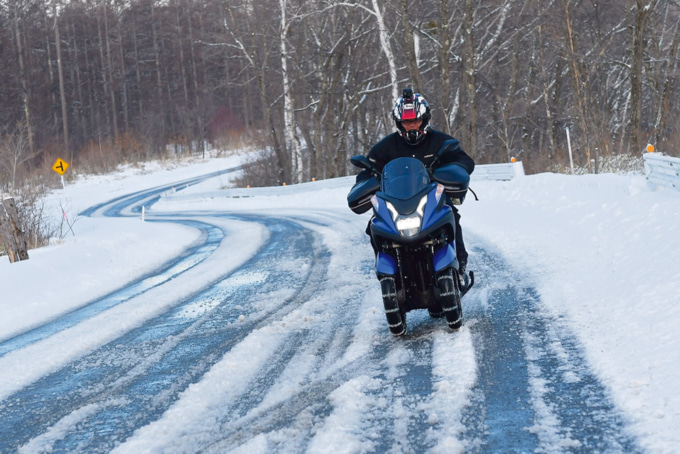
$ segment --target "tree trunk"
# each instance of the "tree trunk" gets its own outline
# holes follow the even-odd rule
[[[76,86],[72,88],[77,94],[78,109],[74,109],[74,116],[77,120],[76,127],[81,143],[86,143],[88,139],[90,132],[87,126],[87,121],[85,115],[85,98],[83,94],[83,80],[81,74],[82,68],[79,56],[80,56],[75,26],[73,22],[69,22],[69,26],[71,33],[71,40],[73,52],[73,61],[78,63],[73,65],[73,71],[74,75],[73,80],[75,80]],[[91,112],[92,108],[90,107],[87,111]],[[87,69],[87,64],[85,64],[85,69]]]
[[[319,98],[315,106],[312,118],[313,127],[312,146],[310,164],[310,176],[318,178],[327,178],[328,174],[328,160],[326,159],[330,153],[327,144],[331,142],[324,132],[324,127],[325,121],[329,108],[330,99],[329,94],[336,90],[335,82],[337,79],[331,69],[341,66],[337,64],[340,59],[340,51],[342,44],[333,47],[334,51],[326,57],[323,63],[317,63],[321,77],[320,92]]]
[[[399,91],[397,75],[396,62],[390,43],[389,36],[389,32],[386,27],[383,15],[377,0],[372,0],[373,13],[378,23],[379,38],[383,52],[387,60],[392,88],[392,100],[395,101],[399,95]]]
[[[418,64],[418,57],[416,53],[413,31],[409,20],[408,7],[408,0],[401,0],[401,17],[403,37],[405,45],[406,59],[413,86],[415,92],[423,92],[424,88]]]
[[[543,26],[539,24],[538,29],[538,55],[540,59],[538,63],[541,69],[541,73],[543,93],[543,99],[546,117],[548,138],[549,138],[548,157],[550,161],[555,157],[556,149],[555,133],[553,125],[552,112],[550,104],[549,87],[548,75],[546,70],[547,64],[545,57],[544,47]],[[542,11],[540,0],[538,2],[538,10],[540,14]]]
[[[116,19],[116,30],[119,43],[118,47],[120,64],[121,84],[121,105],[124,123],[124,134],[128,131],[130,126],[129,115],[129,108],[127,83],[124,46],[124,39],[121,27],[121,21]]]
[[[636,7],[635,22],[632,32],[631,53],[631,129],[631,144],[635,154],[642,152],[642,144],[640,139],[641,129],[642,105],[642,77],[644,45],[644,31],[647,18],[651,8],[650,4],[643,0],[635,0]]]
[[[19,76],[21,83],[22,98],[25,121],[28,129],[29,146],[32,154],[34,149],[34,143],[32,125],[31,111],[29,102],[30,100],[30,85],[28,82],[28,76],[26,75],[23,52],[22,39],[20,32],[19,19],[18,11],[21,9],[17,3],[12,9],[14,16],[13,21],[16,43],[16,47],[19,63]]]
[[[50,34],[49,15],[47,1],[43,0],[42,7],[44,14],[44,22],[41,24],[45,31],[45,42],[46,64],[48,71],[50,87],[55,86],[55,78],[54,74]],[[51,116],[51,122],[55,132],[59,127],[59,119],[57,113],[54,108],[50,108]],[[55,90],[50,90],[51,105],[56,107],[57,103]]]
[[[184,139],[188,143],[190,150],[193,150],[192,140],[193,136],[191,129],[190,110],[191,112],[188,88],[186,65],[186,61],[184,53],[183,36],[183,32],[181,24],[180,11],[181,6],[179,1],[176,6],[176,28],[177,36],[176,40],[179,53],[179,62],[184,100],[184,108],[182,114],[182,120],[184,132]]]
[[[165,136],[166,126],[165,118],[166,118],[165,106],[163,94],[161,51],[158,41],[159,41],[155,13],[155,6],[153,0],[150,5],[151,11],[151,20],[153,45],[156,81],[155,93],[156,97],[152,105],[158,105],[158,117],[161,120],[151,125],[152,128],[157,129],[161,129],[156,137],[160,138]],[[159,152],[162,152],[163,143],[159,140],[155,140],[154,144]]]
[[[586,95],[584,91],[584,81],[583,83],[576,52],[575,39],[573,33],[569,11],[569,1],[565,5],[567,31],[567,45],[569,53],[569,59],[571,66],[571,71],[574,88],[574,92],[579,114],[579,122],[584,146],[586,154],[587,165],[590,173],[592,171],[591,163],[590,136],[590,131],[588,121]]]
[[[137,99],[138,117],[141,121],[144,117],[144,93],[142,87],[142,82],[140,64],[140,54],[139,49],[137,28],[136,21],[132,21],[133,33],[133,39],[135,62],[135,76],[137,87]]]
[[[61,43],[56,2],[53,2],[54,29],[57,57],[57,63],[59,83],[59,89],[61,106],[62,122],[63,134],[64,152],[68,154],[71,161],[73,161],[73,153],[70,147],[69,136],[68,117],[65,92],[62,60]]]
[[[474,21],[473,0],[465,0],[464,29],[464,83],[466,95],[467,135],[467,152],[477,153],[478,108],[476,88],[475,46],[473,36]]]
[[[111,44],[109,34],[108,11],[109,4],[107,0],[104,6],[104,33],[106,49],[106,55],[108,71],[108,90],[111,101],[113,131],[114,140],[118,138],[119,134],[117,111],[117,105],[115,93],[114,78],[114,71],[111,50]]]
[[[286,8],[287,0],[279,0],[281,19],[280,36],[280,42],[282,77],[282,81],[284,104],[284,133],[286,149],[289,153],[291,158],[292,183],[302,183],[303,167],[301,149],[296,130],[294,110],[294,101],[290,86],[287,58],[287,49],[286,36],[289,26],[286,15]]]
[[[199,83],[197,65],[197,59],[195,51],[191,13],[188,13],[188,24],[189,46],[191,62],[194,99],[194,106],[196,114],[197,130],[198,150],[202,155],[205,159],[205,128],[203,119],[204,115],[199,88]],[[191,1],[187,1],[188,11],[190,12],[194,9]],[[196,8],[199,12],[199,20],[200,18],[200,8]]]
[[[453,109],[453,105],[451,85],[451,72],[449,59],[451,44],[451,39],[449,33],[449,25],[447,19],[449,16],[448,0],[439,0],[439,10],[438,32],[440,39],[440,45],[438,49],[438,59],[440,71],[441,89],[441,104],[443,109],[444,121],[444,131],[448,134],[452,134],[450,117]]]
[[[636,7],[635,22],[632,32],[631,53],[631,144],[635,153],[642,152],[642,145],[640,140],[642,109],[642,76],[644,45],[644,29],[650,6],[644,0],[635,0]]]
[[[109,73],[109,68],[107,68],[106,60],[104,50],[104,40],[107,39],[102,31],[102,27],[100,14],[97,14],[97,24],[99,41],[98,46],[101,69],[101,81],[102,85],[101,88],[102,94],[101,99],[104,109],[104,115],[106,126],[106,133],[110,136],[113,130],[111,126],[111,116],[109,107],[108,94],[109,91],[107,74]],[[102,9],[106,15],[106,6]]]
[[[0,204],[0,236],[2,237],[5,249],[9,257],[10,263],[29,259],[26,240],[23,232],[19,223],[18,215],[13,197],[3,200]]]

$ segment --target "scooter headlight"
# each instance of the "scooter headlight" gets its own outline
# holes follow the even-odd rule
[[[415,212],[409,215],[400,215],[388,201],[387,205],[392,215],[395,225],[401,236],[406,237],[411,237],[417,235],[421,230],[424,211],[428,196],[426,194],[420,201],[418,206]]]
[[[421,226],[422,222],[422,218],[416,215],[417,214],[413,214],[405,217],[400,217],[395,223],[398,230],[401,235],[405,237],[411,237],[419,233]]]

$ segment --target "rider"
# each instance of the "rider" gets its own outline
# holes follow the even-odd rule
[[[412,157],[421,160],[428,169],[437,152],[445,141],[454,139],[456,146],[438,161],[438,166],[446,164],[455,163],[464,168],[470,175],[473,171],[475,166],[474,160],[460,148],[458,140],[449,135],[431,128],[429,124],[431,113],[429,104],[421,94],[414,94],[412,88],[405,88],[401,97],[397,100],[392,113],[398,131],[388,135],[372,147],[368,154],[368,158],[380,172],[387,162],[400,157]],[[448,198],[448,203],[453,209],[456,224],[455,247],[459,264],[459,277],[463,283],[468,256],[464,243],[459,221],[461,216]],[[371,174],[369,170],[364,170],[357,175],[356,184],[371,178]],[[370,236],[370,229],[366,231]]]

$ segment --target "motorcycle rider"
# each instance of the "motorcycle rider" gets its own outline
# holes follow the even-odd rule
[[[392,115],[398,131],[388,135],[371,148],[367,157],[376,167],[379,172],[391,160],[402,157],[411,157],[419,159],[429,169],[437,152],[446,140],[455,140],[455,146],[437,162],[437,166],[454,163],[464,168],[470,174],[474,171],[475,164],[472,158],[462,150],[458,140],[449,135],[431,128],[429,122],[431,118],[431,112],[429,104],[421,94],[414,94],[412,88],[405,88],[401,97],[396,102],[392,111]],[[459,267],[459,277],[461,285],[465,285],[465,273],[468,256],[463,240],[462,232],[459,221],[460,215],[447,196],[447,204],[452,207],[456,225],[455,246]],[[356,176],[356,184],[371,178],[371,174],[369,170],[364,170]],[[376,251],[376,245],[371,237],[371,245]],[[370,223],[366,233],[370,235]]]

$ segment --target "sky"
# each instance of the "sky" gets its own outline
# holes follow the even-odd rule
[[[443,329],[432,334],[434,395],[418,404],[434,426],[442,419],[454,422],[432,434],[433,452],[456,452],[470,447],[461,415],[473,404],[472,390],[481,375],[472,334],[483,308],[491,303],[490,293],[511,281],[536,290],[539,308],[557,331],[566,330],[575,338],[586,361],[626,420],[626,426],[644,452],[672,452],[680,445],[680,305],[680,234],[680,191],[650,186],[642,175],[568,175],[547,173],[517,177],[511,181],[482,181],[473,177],[471,185],[480,200],[468,197],[459,212],[470,255],[468,269],[477,270],[478,283],[462,302],[474,314],[456,334]],[[111,175],[83,177],[50,194],[45,208],[56,224],[66,216],[74,227],[46,247],[29,251],[30,260],[12,264],[0,257],[0,342],[60,316],[150,273],[197,241],[201,233],[189,226],[148,221],[156,216],[217,212],[280,216],[295,219],[319,234],[330,253],[329,269],[343,275],[336,288],[325,288],[278,323],[251,330],[155,421],[139,429],[117,449],[121,452],[167,452],[171,445],[187,452],[205,443],[220,427],[221,412],[241,394],[294,329],[314,321],[336,291],[363,295],[355,305],[360,320],[351,328],[349,348],[335,357],[325,372],[313,372],[314,360],[300,352],[293,366],[266,395],[262,407],[284,401],[305,378],[321,379],[365,356],[377,345],[393,341],[384,323],[377,280],[361,265],[370,262],[370,248],[363,232],[369,214],[357,216],[346,207],[346,196],[353,178],[342,178],[277,188],[232,189],[231,173],[188,187],[172,188],[147,210],[145,222],[137,212],[121,218],[79,216],[84,209],[126,194],[237,166],[244,155],[175,164],[157,163],[127,167]],[[218,246],[201,269],[183,279],[171,279],[159,288],[109,309],[43,339],[0,357],[0,401],[172,307],[185,295],[246,263],[273,234],[261,224],[225,217],[215,221],[230,239]],[[375,442],[356,422],[382,402],[374,396],[383,379],[368,373],[350,377],[325,397],[334,411],[316,429],[306,451],[322,453],[328,444],[342,442],[346,452],[369,452]],[[38,452],[53,444],[96,409],[84,406],[23,446],[23,452]],[[549,404],[544,422],[534,424],[545,452],[558,438],[562,451],[579,445],[550,420]],[[413,359],[411,351],[392,342],[383,361],[385,379],[399,375],[399,368]],[[277,440],[271,432],[229,448],[235,452],[267,452]],[[529,367],[530,392],[535,409],[545,403],[546,378]],[[219,284],[226,288],[239,279],[257,283],[266,278],[252,273]],[[506,265],[493,274],[487,257],[496,257]],[[578,375],[565,361],[563,380]],[[528,332],[521,341],[530,352],[533,339]],[[191,310],[210,312],[212,305],[205,303]],[[555,341],[551,346],[559,357],[561,346]],[[236,320],[248,320],[246,310]],[[236,367],[240,374],[227,374]]]

